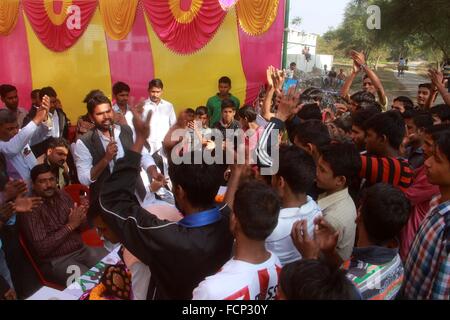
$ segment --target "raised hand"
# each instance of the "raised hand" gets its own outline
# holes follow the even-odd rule
[[[366,61],[365,57],[364,52],[358,52],[354,50],[352,50],[351,53],[352,58],[359,66],[367,64],[366,63]]]
[[[266,76],[268,87],[269,89],[274,88],[274,82],[272,77],[274,73],[274,68],[273,66],[269,66],[266,71]]]
[[[441,86],[444,82],[444,78],[443,73],[435,69],[429,69],[428,74],[428,76],[432,82],[434,86],[439,87],[437,86]]]
[[[4,192],[5,202],[10,201],[23,194],[27,192],[27,186],[25,182],[21,180],[11,180],[6,183],[4,190]]]
[[[291,232],[291,237],[294,245],[300,253],[304,259],[319,259],[320,249],[318,242],[314,239],[308,234],[307,225],[307,220],[299,220],[301,221],[296,221],[293,225]]]
[[[136,138],[146,139],[149,137],[150,133],[150,123],[152,115],[152,111],[150,110],[147,115],[146,119],[142,119],[141,115],[138,112],[137,107],[132,109],[133,117],[133,124],[136,134]]]
[[[314,234],[314,238],[317,244],[321,251],[326,253],[329,252],[333,252],[336,248],[339,236],[339,232],[334,229],[323,217],[319,217],[314,220],[315,228]]]
[[[40,197],[18,197],[13,204],[14,211],[17,213],[27,213],[40,206],[43,202],[42,198]]]
[[[281,120],[285,121],[297,113],[300,107],[299,100],[300,96],[300,92],[296,92],[296,91],[295,87],[290,87],[292,88],[289,88],[287,93],[282,95],[281,98],[280,102],[278,106],[276,117]]]
[[[42,101],[41,105],[37,110],[35,117],[33,119],[34,122],[38,125],[47,119],[48,114],[50,109],[50,98],[46,95],[42,98]]]

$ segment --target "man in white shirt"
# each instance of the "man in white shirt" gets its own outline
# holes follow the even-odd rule
[[[269,187],[262,183],[253,181],[241,185],[235,195],[233,211],[230,217],[230,230],[235,238],[235,255],[214,275],[207,277],[193,292],[193,300],[274,300],[277,295],[277,290],[281,268],[280,262],[276,255],[265,248],[265,240],[277,225],[280,208],[280,202],[275,192]]]
[[[113,112],[110,100],[104,96],[95,96],[88,103],[88,113],[95,125],[95,127],[90,130],[77,141],[74,150],[74,158],[80,183],[85,185],[90,186],[90,199],[92,204],[98,197],[99,192],[104,180],[107,179],[112,172],[116,161],[124,156],[125,150],[130,148],[133,143],[133,135],[131,129],[127,126],[117,125],[113,123]],[[164,180],[163,176],[157,172],[156,166],[149,152],[145,148],[142,152],[142,159],[141,164],[143,171],[141,171],[141,178],[136,187],[136,195],[142,205],[148,205],[155,201],[155,197],[150,188],[149,176],[153,179],[160,180]]]
[[[36,164],[36,158],[32,152],[30,146],[34,142],[39,142],[44,140],[49,134],[49,130],[46,126],[41,125],[47,115],[49,108],[49,98],[45,97],[42,105],[36,113],[32,121],[22,129],[19,129],[18,123],[16,115],[7,109],[0,110],[0,152],[4,155],[6,162],[6,170],[10,178],[23,180],[30,185],[30,171]]]
[[[165,136],[169,130],[176,122],[176,116],[173,105],[168,101],[161,99],[163,92],[163,82],[159,79],[154,79],[150,81],[148,91],[149,95],[149,99],[145,101],[144,110],[142,116],[144,120],[149,112],[152,111],[151,126],[151,131],[148,140],[152,154],[160,150]]]
[[[270,236],[266,240],[266,245],[267,249],[275,253],[280,260],[282,265],[301,259],[301,257],[294,245],[291,238],[291,232],[293,224],[299,220],[306,220],[309,233],[314,231],[314,219],[322,214],[318,205],[311,197],[306,194],[307,190],[311,190],[314,183],[315,175],[315,166],[313,158],[303,150],[295,146],[288,147],[280,148],[279,167],[278,173],[272,177],[272,185],[282,200],[282,208],[280,212],[277,226]]]

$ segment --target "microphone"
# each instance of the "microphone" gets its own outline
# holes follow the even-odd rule
[[[110,140],[111,142],[115,142],[114,129],[114,124],[111,124],[108,129],[109,131],[110,136]],[[116,156],[114,156],[113,161],[115,164],[116,160]]]

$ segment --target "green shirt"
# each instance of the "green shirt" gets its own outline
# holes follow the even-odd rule
[[[207,104],[208,114],[210,123],[210,127],[213,128],[217,122],[219,122],[221,118],[221,108],[222,100],[217,93],[216,95],[208,99]],[[236,111],[240,108],[240,103],[239,99],[230,94],[229,99],[233,101],[236,107]]]

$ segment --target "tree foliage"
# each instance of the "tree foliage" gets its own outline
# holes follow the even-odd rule
[[[390,58],[395,61],[401,56],[412,58],[421,58],[435,61],[450,57],[450,6],[448,0],[351,0],[345,9],[344,20],[339,28],[326,32],[319,43],[320,51],[340,57],[346,56],[349,51],[353,49],[360,51],[364,51],[370,60],[375,61],[381,59]],[[381,29],[368,29],[367,24],[368,17],[367,8],[371,5],[378,5],[381,10]]]

